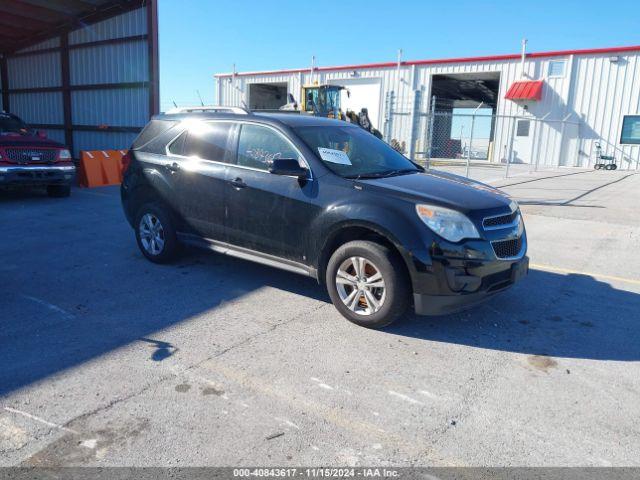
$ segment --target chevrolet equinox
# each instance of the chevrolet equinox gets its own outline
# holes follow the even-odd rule
[[[517,203],[495,188],[457,176],[422,168],[362,128],[342,121],[297,114],[205,111],[166,113],[153,118],[134,142],[125,160],[125,172],[121,190],[123,207],[142,254],[152,262],[165,263],[175,256],[181,242],[312,277],[327,289],[333,304],[344,317],[360,326],[378,328],[390,324],[412,306],[418,315],[437,315],[462,310],[510,287],[528,271],[526,232]]]

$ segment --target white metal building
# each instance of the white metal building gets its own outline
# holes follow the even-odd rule
[[[348,88],[351,96],[343,98],[343,107],[355,110],[366,107],[375,126],[383,133],[385,140],[395,139],[406,144],[406,152],[414,158],[425,157],[429,132],[444,128],[448,138],[464,137],[453,132],[451,122],[429,128],[428,117],[434,113],[459,113],[479,108],[488,109],[492,119],[487,138],[487,160],[503,163],[508,147],[513,153],[513,161],[521,163],[539,162],[543,165],[588,166],[594,163],[596,142],[601,143],[605,153],[618,157],[620,169],[637,169],[640,157],[640,46],[532,53],[467,58],[409,61],[257,72],[215,74],[218,104],[238,106],[244,103],[251,108],[275,108],[286,103],[289,92],[299,103],[302,84],[338,84]]]

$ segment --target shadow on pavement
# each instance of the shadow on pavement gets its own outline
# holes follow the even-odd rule
[[[0,217],[7,222],[0,240],[2,259],[0,266],[0,396],[109,353],[134,342],[151,343],[151,360],[162,362],[183,346],[152,338],[154,334],[266,287],[271,287],[328,303],[328,297],[314,280],[247,262],[198,251],[189,251],[175,265],[161,266],[148,263],[137,250],[132,232],[121,212],[116,190],[104,189],[88,195],[75,191],[61,209],[59,199],[17,198],[0,203]],[[482,306],[463,314],[433,318],[412,316],[386,329],[389,334],[486,349],[582,359],[630,361],[640,360],[640,295],[617,289],[585,275],[562,275],[533,270],[521,283]],[[212,331],[233,326],[240,319],[218,316],[205,326]],[[265,317],[291,313],[288,306],[275,304],[264,308]],[[317,338],[318,343],[344,341],[336,338]],[[262,318],[250,318],[245,322],[261,322]],[[208,341],[206,332],[202,332],[203,341]]]
[[[535,355],[597,360],[640,361],[640,294],[617,289],[590,276],[573,274],[563,275],[536,270],[531,270],[528,276],[510,290],[499,295],[473,310],[456,315],[437,317],[414,317],[385,329],[391,334],[488,349]]]

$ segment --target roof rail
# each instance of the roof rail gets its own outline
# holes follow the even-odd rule
[[[177,107],[169,110],[164,113],[169,114],[174,114],[196,112],[233,113],[238,114],[250,114],[250,111],[242,107],[223,106],[217,105],[211,105],[209,106],[179,107]]]

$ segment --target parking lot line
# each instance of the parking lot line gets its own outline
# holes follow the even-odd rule
[[[214,359],[210,359],[201,365],[203,369],[222,376],[234,383],[258,393],[279,400],[290,408],[305,411],[334,425],[356,434],[361,438],[373,439],[389,443],[391,447],[401,447],[405,449],[405,453],[415,456],[423,456],[429,453],[435,456],[443,466],[453,466],[463,464],[462,460],[441,454],[434,445],[418,445],[411,439],[407,439],[396,433],[385,431],[377,425],[353,416],[332,406],[326,405],[311,398],[278,388],[274,388],[268,383],[243,371],[237,370]]]
[[[69,320],[74,319],[74,315],[59,307],[55,305],[38,298],[31,296],[22,294],[22,297],[33,302],[43,306],[50,310],[59,314],[65,318]]]
[[[4,410],[12,413],[17,414],[30,419],[48,426],[54,428],[65,431],[69,433],[78,434],[78,432],[72,429],[53,423],[41,418],[23,411],[9,407],[4,407]]]
[[[575,270],[541,264],[531,264],[530,268],[559,273],[576,274],[590,276],[596,278],[607,280],[617,281],[636,285],[640,285],[640,279],[635,279],[609,275],[598,273]]]

